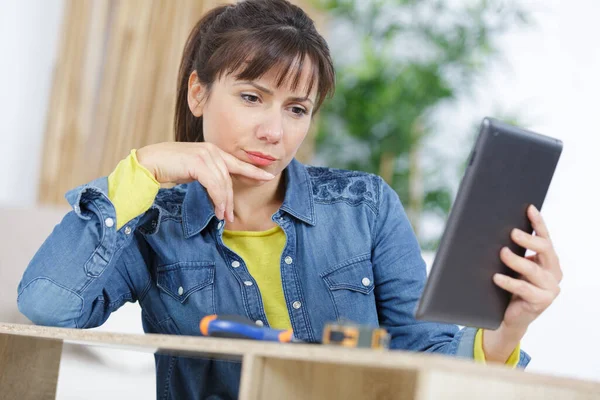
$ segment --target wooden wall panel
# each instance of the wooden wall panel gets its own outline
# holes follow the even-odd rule
[[[150,143],[173,140],[172,122],[175,100],[177,72],[184,44],[190,29],[203,13],[220,2],[205,0],[68,0],[65,4],[65,12],[47,117],[41,175],[38,198],[40,203],[64,204],[64,194],[73,187],[109,173],[131,148],[138,148]]]

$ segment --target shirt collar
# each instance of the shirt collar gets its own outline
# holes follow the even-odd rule
[[[299,220],[313,226],[316,224],[314,208],[314,201],[311,181],[306,166],[301,163],[294,158],[287,167],[283,170],[283,176],[286,188],[284,200],[280,210],[286,212]],[[195,181],[188,184],[188,188],[183,202],[182,217],[184,236],[188,238],[197,234],[204,230],[214,216],[216,217],[212,203],[206,189],[199,182]]]

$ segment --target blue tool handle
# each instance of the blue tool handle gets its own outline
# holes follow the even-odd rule
[[[250,320],[243,317],[237,316],[220,317],[215,315],[204,317],[200,324],[202,334],[206,336],[229,338],[238,338],[268,341],[283,342],[291,342],[293,338],[292,330],[280,330],[258,326]]]

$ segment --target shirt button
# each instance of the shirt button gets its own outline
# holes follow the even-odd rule
[[[285,260],[285,263],[289,265],[292,264],[293,260],[290,256],[286,256],[288,257],[285,257],[284,262]]]
[[[301,306],[301,302],[297,301],[295,301],[292,305],[294,309],[299,309]]]
[[[105,219],[105,225],[109,228],[113,227],[114,226],[114,222],[113,218],[109,218],[111,217]]]
[[[247,286],[252,286],[253,284],[253,282],[251,281],[244,281],[244,284]]]
[[[182,295],[184,291],[183,287],[180,286],[178,290],[178,294],[181,296]]]
[[[257,320],[256,322],[255,320],[256,325],[261,327],[265,325],[264,324],[261,320]]]
[[[239,263],[236,259],[236,261],[233,261],[231,265],[233,266],[231,267],[238,268],[240,265],[240,261]]]
[[[128,226],[127,226],[124,231],[126,235],[130,235],[132,231],[132,229]]]
[[[218,224],[218,229],[221,229],[223,226],[223,221],[220,221]]]
[[[371,282],[369,278],[366,277],[362,279],[362,284],[365,286],[369,286]]]

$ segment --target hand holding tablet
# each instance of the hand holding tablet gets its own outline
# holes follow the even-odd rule
[[[538,211],[543,203],[562,150],[562,141],[486,118],[483,122],[468,165],[446,225],[432,269],[416,311],[416,319],[451,323],[495,330],[502,324],[517,328],[526,327],[549,306],[558,294],[562,272],[546,226]],[[527,249],[534,251],[536,255],[524,257]],[[518,233],[525,235],[520,239]]]

